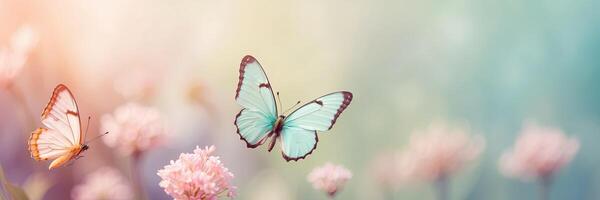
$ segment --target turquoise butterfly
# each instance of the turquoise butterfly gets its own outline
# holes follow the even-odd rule
[[[323,96],[305,104],[297,109],[287,116],[279,115],[274,94],[265,72],[260,64],[254,57],[247,55],[242,59],[239,70],[240,74],[235,99],[243,108],[236,116],[235,123],[240,139],[246,142],[248,148],[255,148],[263,144],[268,138],[272,138],[268,148],[269,153],[273,148],[277,140],[281,140],[282,155],[286,161],[303,159],[315,149],[318,141],[317,131],[325,131],[330,130],[340,115],[349,105],[353,97],[352,93],[345,91],[334,92]]]

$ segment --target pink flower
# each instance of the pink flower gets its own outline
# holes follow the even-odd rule
[[[352,173],[347,169],[340,165],[335,165],[327,162],[324,166],[318,167],[314,169],[308,176],[308,181],[312,183],[315,189],[325,191],[330,197],[334,197],[337,192],[340,191],[347,181],[352,177]]]
[[[399,170],[407,170],[414,178],[428,180],[437,180],[450,175],[464,167],[469,162],[477,158],[484,148],[484,139],[478,136],[472,137],[468,135],[466,131],[456,128],[451,128],[442,124],[433,124],[426,130],[413,133],[407,148],[402,155],[404,160],[412,165],[404,165],[404,168]]]
[[[203,149],[196,147],[193,154],[186,154],[182,153],[176,161],[171,160],[170,164],[166,166],[157,173],[162,179],[159,184],[160,187],[164,188],[165,192],[176,200],[216,200],[218,196],[225,193],[229,197],[235,197],[235,189],[230,183],[233,175],[221,162],[218,157],[210,155],[215,151],[214,145]]]
[[[579,150],[579,142],[575,139],[567,137],[561,130],[555,128],[541,127],[535,124],[526,124],[512,149],[506,151],[501,158],[499,164],[499,168],[504,175],[511,177],[516,177],[524,179],[539,178],[548,178],[562,167],[569,163]]]
[[[79,200],[101,200],[105,199],[126,200],[134,199],[133,192],[132,188],[117,170],[111,168],[105,167],[90,174],[86,176],[83,183],[79,185],[75,186],[71,193],[72,199]]]
[[[37,36],[33,30],[28,26],[22,26],[14,33],[10,41],[9,47],[0,47],[0,87],[5,88],[9,86],[24,66],[31,51],[37,42]]]
[[[156,109],[142,106],[134,103],[129,103],[116,109],[113,115],[104,115],[101,120],[102,130],[111,132],[103,138],[104,141],[108,146],[117,148],[124,155],[138,154],[156,147],[162,143],[166,130],[165,125],[159,113]]]

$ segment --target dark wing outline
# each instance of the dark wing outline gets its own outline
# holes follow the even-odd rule
[[[287,161],[285,162],[294,161],[296,162],[301,159],[305,159],[308,155],[312,154],[312,153],[317,147],[318,141],[319,141],[316,129],[314,132],[315,138],[315,144],[311,150],[306,154],[303,156],[297,158],[293,158],[289,157],[282,151],[281,151],[283,158]],[[282,144],[283,146],[283,141]]]
[[[338,91],[323,95],[311,101],[306,103],[300,107],[298,108],[288,115],[286,117],[284,120],[284,123],[288,117],[294,114],[294,113],[307,105],[314,103],[321,105],[323,104],[322,102],[317,99],[319,99],[323,97],[337,93],[342,93],[344,98],[343,102],[342,103],[336,112],[333,119],[331,120],[331,124],[328,130],[330,130],[333,126],[337,120],[337,119],[341,114],[349,105],[351,102],[353,98],[353,94],[351,92],[345,91]]]
[[[63,91],[64,90],[66,90],[72,99],[75,104],[76,111],[66,110],[68,111],[64,114],[67,115],[71,114],[77,117],[78,117],[79,123],[79,131],[80,137],[79,144],[83,144],[85,140],[85,136],[82,130],[81,125],[81,118],[79,115],[79,110],[78,105],[75,98],[73,94],[67,86],[61,83],[62,84],[57,85],[53,91],[52,95],[49,101],[41,115],[41,119],[43,120],[49,117],[50,112],[51,112],[53,107],[56,103],[59,93]],[[69,126],[72,130],[70,123]]]
[[[240,110],[236,117],[234,121],[234,125],[236,126],[236,131],[242,141],[243,140],[246,144],[247,148],[255,148],[263,144],[266,140],[268,138],[271,136],[271,131],[264,136],[258,143],[254,145],[249,143],[241,134],[239,128],[237,124],[237,120],[241,115],[241,113],[247,108],[242,108],[244,109]]]
[[[332,119],[330,127],[327,129],[329,130],[332,128],[335,123],[337,119],[341,114],[349,105],[351,102],[353,98],[353,94],[351,92],[345,91],[338,91],[330,93],[329,93],[316,98],[312,101],[306,103],[297,109],[295,110],[284,118],[284,122],[286,121],[287,117],[291,116],[293,113],[305,106],[312,103],[316,103],[321,105],[324,104],[317,99],[319,99],[326,96],[337,93],[342,93],[344,98],[343,102],[342,103],[336,112],[333,119]],[[313,148],[306,154],[303,156],[297,158],[293,158],[289,157],[282,151],[282,155],[283,157],[287,162],[292,161],[296,161],[296,162],[301,159],[305,159],[307,156],[312,154],[313,152],[317,147],[318,141],[319,141],[317,132],[318,131],[314,130],[315,140],[315,144]]]
[[[259,61],[250,55],[245,55],[240,64],[239,75],[238,79],[239,79],[236,91],[235,99],[237,100],[243,84],[245,71],[247,65],[251,63],[256,62],[263,73],[268,83],[260,83],[259,88],[263,87],[267,87],[271,92],[273,100],[275,103],[276,118],[278,114],[277,102],[270,84],[270,82],[266,73]],[[271,136],[271,132],[267,133],[265,137],[258,143],[254,145],[250,144],[241,134],[239,128],[237,124],[237,120],[241,114],[246,108],[242,108],[236,116],[234,120],[234,124],[236,127],[236,132],[241,137],[239,138],[245,142],[248,148],[255,148],[261,145]]]
[[[238,99],[242,84],[243,84],[246,65],[250,64],[251,63],[256,62],[263,73],[267,81],[267,83],[261,83],[258,88],[262,87],[266,87],[270,89],[268,90],[271,90],[273,101],[274,99],[275,105],[276,116],[278,116],[277,102],[275,96],[275,95],[271,87],[270,82],[266,73],[259,61],[252,56],[250,55],[246,55],[242,60],[240,64],[239,75],[238,79],[239,79],[238,85],[237,86],[235,99],[237,100]]]

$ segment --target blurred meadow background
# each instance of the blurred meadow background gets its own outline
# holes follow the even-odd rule
[[[313,189],[307,178],[312,169],[328,162],[342,165],[352,172],[352,177],[336,195],[337,199],[436,199],[435,188],[426,181],[403,183],[390,189],[377,178],[372,169],[376,158],[391,152],[401,151],[409,145],[412,135],[438,122],[460,127],[470,135],[481,137],[485,142],[480,154],[451,175],[449,182],[449,199],[536,199],[539,195],[535,181],[523,181],[505,176],[499,169],[499,160],[505,150],[513,146],[520,133],[528,123],[557,128],[579,141],[579,150],[569,163],[556,172],[551,186],[550,199],[600,199],[600,146],[594,143],[600,140],[600,78],[600,18],[598,1],[495,1],[295,1],[138,1],[34,1],[0,0],[0,48],[10,48],[15,34],[24,28],[28,31],[31,48],[21,69],[13,78],[4,80],[0,96],[0,163],[8,181],[25,189],[31,199],[71,199],[72,190],[86,180],[87,175],[106,167],[116,169],[128,183],[138,174],[147,199],[171,199],[159,185],[158,171],[182,153],[190,153],[197,147],[216,145],[215,153],[234,176],[231,184],[237,187],[237,199],[327,199],[324,193]],[[332,130],[319,133],[318,148],[304,160],[286,162],[277,148],[269,154],[264,147],[249,150],[236,133],[233,121],[240,108],[234,100],[240,61],[244,55],[253,55],[261,62],[275,91],[279,91],[285,109],[299,100],[306,102],[332,91],[347,90],[354,93],[353,102],[337,121]],[[90,148],[73,165],[47,171],[48,162],[36,162],[30,157],[26,144],[31,131],[42,126],[39,117],[55,86],[60,83],[68,85],[77,100],[84,125],[86,116],[91,116],[88,139],[104,132],[103,120],[121,106],[131,102],[155,109],[164,123],[164,134],[159,145],[145,152],[135,168],[136,157],[121,154],[101,139],[90,144]]]

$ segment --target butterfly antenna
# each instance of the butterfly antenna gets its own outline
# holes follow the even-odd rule
[[[91,116],[88,116],[88,118],[86,128],[85,135],[87,135],[88,131],[91,118]]]
[[[98,139],[103,136],[107,135],[109,132],[107,131],[108,132],[103,133],[105,134],[99,135],[95,137],[90,140],[86,141],[86,145],[88,143],[90,143]]]
[[[286,113],[301,103],[301,101],[297,101],[297,103],[293,106],[287,109],[284,113]]]
[[[280,99],[279,92],[276,92],[278,101],[279,101],[279,104],[280,110],[284,110],[282,108],[282,101]]]

